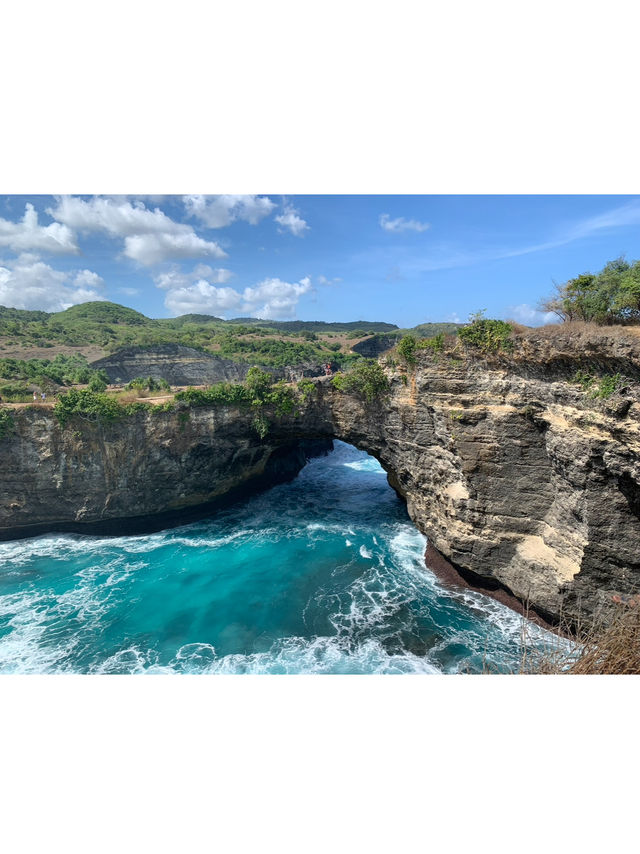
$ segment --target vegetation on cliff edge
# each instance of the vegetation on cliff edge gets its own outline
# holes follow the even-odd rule
[[[376,360],[363,359],[349,373],[337,373],[332,380],[332,385],[341,392],[353,392],[364,398],[369,403],[385,394],[389,391],[389,381],[380,364]]]
[[[555,294],[541,301],[539,307],[542,311],[555,313],[562,321],[590,321],[602,325],[639,323],[640,319],[640,261],[628,262],[622,256],[609,262],[597,273],[583,273],[561,284],[555,284]]]
[[[512,325],[502,320],[486,318],[483,310],[470,315],[470,324],[459,329],[458,336],[463,343],[486,353],[512,349],[513,345],[511,339]]]

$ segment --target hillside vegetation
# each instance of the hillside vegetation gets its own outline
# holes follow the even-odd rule
[[[139,347],[149,348],[169,344],[176,344],[214,353],[234,361],[281,368],[294,365],[331,363],[334,369],[342,368],[359,358],[350,348],[360,340],[385,333],[402,334],[396,325],[384,322],[358,321],[329,323],[318,321],[276,321],[241,318],[226,321],[214,316],[199,314],[189,314],[174,318],[152,319],[132,309],[111,302],[91,302],[73,306],[63,312],[49,313],[0,307],[0,359],[3,351],[11,351],[11,356],[29,348],[100,348],[103,354],[111,354],[124,348]],[[415,331],[421,337],[439,332],[442,324],[424,324]],[[23,368],[21,378],[33,378],[34,372],[44,375],[41,365]],[[16,371],[2,373],[0,368],[0,378],[13,379]]]

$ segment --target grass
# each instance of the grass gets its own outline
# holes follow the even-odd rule
[[[511,322],[513,336],[534,339],[555,340],[564,343],[580,344],[591,343],[623,343],[632,345],[640,352],[640,326],[601,326],[592,322],[576,321],[549,324],[541,327],[527,327]]]
[[[601,611],[593,621],[587,624],[569,625],[562,620],[558,641],[540,650],[532,645],[528,636],[528,620],[523,619],[520,674],[557,675],[640,675],[640,594],[630,595],[613,595],[607,607]]]

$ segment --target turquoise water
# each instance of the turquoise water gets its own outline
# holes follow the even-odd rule
[[[426,540],[414,527],[376,460],[338,441],[333,454],[312,460],[294,482],[276,487],[204,521],[144,536],[109,537],[47,536],[0,544],[0,673],[432,673],[479,672],[485,666],[506,670],[518,667],[522,621],[517,614],[479,593],[444,588],[423,563]],[[551,639],[547,633],[533,626],[527,630],[537,644]]]

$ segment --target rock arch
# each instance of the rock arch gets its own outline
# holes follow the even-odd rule
[[[586,413],[579,390],[566,383],[551,382],[472,364],[442,364],[423,362],[409,377],[392,370],[390,394],[370,403],[337,390],[325,379],[316,380],[317,390],[296,414],[272,419],[268,434],[261,439],[253,426],[254,412],[231,408],[193,408],[188,414],[171,412],[141,413],[107,426],[86,423],[81,430],[62,429],[48,411],[23,411],[12,434],[4,437],[0,464],[0,537],[7,539],[55,530],[122,532],[152,526],[163,527],[176,519],[211,510],[233,497],[295,474],[304,462],[304,443],[339,438],[378,458],[395,489],[406,498],[409,516],[442,554],[461,569],[501,585],[548,616],[580,605],[592,611],[613,594],[632,590],[640,574],[640,520],[637,513],[640,460],[636,404],[622,413]]]

